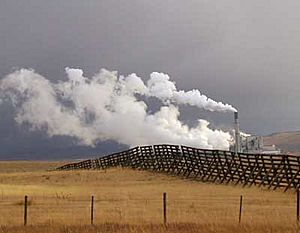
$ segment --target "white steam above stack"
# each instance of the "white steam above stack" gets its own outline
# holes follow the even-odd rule
[[[62,135],[70,136],[77,139],[79,143],[92,146],[100,141],[113,140],[130,146],[161,143],[168,143],[181,144],[210,149],[228,149],[232,138],[229,132],[210,128],[208,121],[199,118],[196,126],[190,127],[179,119],[180,114],[179,105],[188,105],[210,111],[227,112],[236,112],[235,108],[228,104],[215,101],[202,94],[197,90],[184,91],[178,90],[167,74],[152,72],[146,83],[134,73],[127,76],[118,76],[117,72],[113,72],[103,69],[91,78],[84,77],[81,69],[66,68],[67,80],[54,83],[30,69],[20,69],[8,75],[0,81],[0,108],[3,102],[11,103],[15,111],[15,121],[19,124],[28,123],[32,130],[44,130],[49,136]],[[155,112],[151,112],[147,105],[145,98],[158,98],[161,102],[161,108]]]

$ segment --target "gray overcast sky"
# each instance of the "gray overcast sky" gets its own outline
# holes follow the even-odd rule
[[[230,103],[240,109],[242,128],[250,133],[265,134],[277,131],[300,130],[300,0],[253,0],[249,1],[229,0],[191,0],[187,1],[177,0],[118,0],[63,0],[25,0],[0,0],[0,77],[2,78],[17,67],[30,67],[45,76],[54,80],[64,78],[64,66],[83,68],[87,76],[95,73],[102,67],[118,71],[123,74],[134,72],[143,77],[148,77],[153,70],[168,73],[176,82],[178,87],[184,89],[198,88],[210,97]],[[13,129],[7,125],[8,119],[7,113],[2,109],[0,122],[2,143],[9,141],[3,132]]]

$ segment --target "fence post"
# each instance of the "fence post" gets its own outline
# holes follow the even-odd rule
[[[241,222],[242,212],[243,196],[241,194],[240,198],[240,202],[239,215],[239,224]]]
[[[300,193],[298,188],[297,190],[297,194],[295,195],[297,195],[296,210],[297,221],[299,222],[299,213],[300,215],[299,211],[300,213],[299,205]]]
[[[94,196],[92,196],[91,199],[91,225],[95,224],[94,223]]]
[[[25,195],[24,202],[24,226],[28,225],[27,224],[27,211],[28,201],[28,197],[29,196]]]
[[[167,195],[164,191],[163,196],[163,218],[164,224],[166,227],[167,223],[167,202],[166,204],[167,200]]]

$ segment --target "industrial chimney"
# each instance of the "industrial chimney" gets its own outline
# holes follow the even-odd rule
[[[235,132],[235,153],[236,155],[239,151],[240,153],[240,130],[239,125],[238,112],[234,112],[234,116]]]

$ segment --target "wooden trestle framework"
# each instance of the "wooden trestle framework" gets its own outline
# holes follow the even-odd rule
[[[236,154],[230,151],[210,150],[194,148],[185,146],[171,145],[162,144],[164,145],[143,146],[137,147],[121,152],[109,155],[96,159],[91,159],[80,162],[68,164],[57,168],[57,170],[90,169],[105,169],[118,166],[160,172],[164,172],[176,175],[207,182],[229,183],[240,184],[244,186],[253,186],[251,185],[265,186],[271,189],[283,188],[285,192],[289,189],[300,189],[300,157],[291,155],[279,155],[257,154],[240,153]]]

